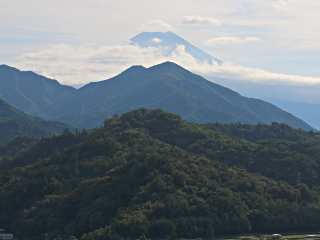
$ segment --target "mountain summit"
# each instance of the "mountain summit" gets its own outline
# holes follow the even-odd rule
[[[37,114],[39,110],[68,95],[75,91],[73,87],[62,85],[57,81],[52,79],[47,78],[30,71],[21,71],[18,69],[5,65],[0,65],[0,98],[13,105],[17,108],[27,113],[32,115]]]
[[[177,47],[178,45],[182,45],[185,47],[185,51],[194,57],[197,61],[206,61],[210,64],[215,63],[220,64],[223,62],[218,59],[206,53],[200,49],[194,46],[184,39],[177,35],[169,31],[164,33],[162,32],[145,32],[141,33],[130,39],[130,44],[137,45],[144,48],[149,47],[163,47],[165,56],[169,56]]]
[[[143,107],[151,109],[160,108],[179,115],[186,120],[199,123],[217,122],[224,123],[241,122],[250,124],[263,123],[269,124],[273,122],[285,123],[293,127],[305,130],[313,130],[313,128],[301,120],[269,103],[259,100],[244,97],[237,93],[229,89],[209,81],[200,76],[195,74],[172,62],[166,62],[147,68],[140,66],[133,66],[111,79],[99,82],[89,84],[81,88],[74,93],[47,107],[41,112],[42,116],[46,118],[62,121],[78,127],[82,127],[89,128],[101,125],[104,119],[115,114],[121,114],[131,110]]]

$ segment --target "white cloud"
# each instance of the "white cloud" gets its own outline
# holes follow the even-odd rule
[[[112,77],[116,75],[133,65],[141,65],[150,66],[159,63],[159,61],[165,61],[165,58],[162,58],[162,48],[142,48],[138,46],[127,45],[119,46],[107,46],[85,45],[76,46],[64,44],[59,44],[57,45],[48,46],[37,52],[24,54],[19,57],[15,66],[23,70],[30,70],[50,78],[57,79],[60,83],[69,85],[84,84],[95,81],[98,81]]]
[[[120,72],[133,65],[141,65],[148,67],[166,61],[173,61],[189,70],[203,75],[222,78],[232,79],[245,82],[269,84],[274,85],[280,84],[297,85],[311,85],[320,84],[320,78],[306,77],[269,72],[261,69],[245,67],[228,62],[218,65],[211,65],[206,62],[200,62],[187,53],[184,46],[180,45],[167,57],[164,56],[165,49],[161,47],[156,47],[142,48],[138,46],[127,45],[119,46],[102,46],[86,45],[76,46],[61,44],[49,46],[38,52],[25,54],[19,57],[15,66],[24,70],[31,70],[43,75],[59,80],[62,84],[83,84],[94,81],[98,81],[109,78],[120,73]]]
[[[241,45],[253,42],[259,42],[260,40],[259,38],[253,37],[247,37],[242,39],[235,37],[218,37],[206,41],[205,44],[205,45],[215,47],[219,46],[234,45]]]
[[[219,26],[221,26],[221,22],[219,20],[207,17],[206,18],[196,15],[194,16],[186,16],[184,20],[183,21],[184,24],[199,25]]]
[[[154,43],[161,43],[163,41],[161,39],[157,38],[153,38],[151,41]]]
[[[274,71],[319,76],[320,28],[319,20],[320,12],[320,1],[314,0],[270,0],[266,1],[246,0],[213,1],[203,0],[152,1],[148,0],[130,1],[125,0],[111,1],[99,0],[89,1],[85,0],[55,1],[27,0],[11,0],[9,1],[0,1],[0,13],[2,17],[0,23],[0,38],[1,42],[0,59],[2,63],[11,64],[16,61],[14,57],[21,55],[17,67],[35,71],[57,79],[64,83],[71,83],[96,81],[110,77],[120,72],[130,65],[141,64],[148,66],[149,62],[144,59],[149,59],[151,63],[157,63],[168,58],[157,57],[162,55],[157,49],[139,50],[127,49],[122,46],[114,47],[97,46],[97,44],[116,45],[132,37],[142,31],[174,31],[187,40],[200,47],[204,40],[213,40],[202,50],[213,51],[213,55],[222,59],[229,59],[243,65],[265,67]],[[254,42],[254,39],[246,39],[242,37],[235,39],[210,39],[225,36],[257,36],[261,38],[261,44],[245,44]],[[45,44],[67,43],[78,44],[77,47],[58,45],[38,50]],[[216,27],[214,32],[208,30],[206,23],[219,24],[218,19],[223,23],[221,27]],[[231,67],[225,68],[224,73],[227,77],[226,71],[236,79],[237,74],[230,74]],[[176,53],[175,59],[188,59],[181,53]],[[290,75],[285,75],[283,83],[293,81]],[[246,70],[242,69],[247,77],[252,76],[253,70]],[[267,82],[267,80],[259,77],[255,82]],[[195,64],[199,70],[204,71],[205,67]],[[89,59],[90,55],[95,57],[99,55],[100,59]],[[263,72],[255,71],[256,75],[263,75]],[[96,45],[79,45],[85,43],[92,43]],[[231,64],[233,70],[240,68]],[[201,26],[190,30],[190,26]],[[192,67],[190,62],[184,67]],[[65,51],[70,56],[63,56]],[[221,76],[222,72],[213,74]],[[135,53],[138,59],[132,58]],[[33,54],[23,54],[27,52],[33,52]],[[223,45],[229,42],[233,45]],[[183,20],[190,23],[183,24]],[[194,12],[200,16],[192,15]],[[59,52],[56,56],[54,50]],[[184,17],[189,15],[189,20]],[[146,23],[138,29],[142,23]],[[218,21],[207,21],[214,19]],[[204,18],[210,16],[214,18]]]
[[[308,86],[313,85],[320,84],[320,78],[308,77],[304,77],[295,75],[291,75],[269,72],[261,69],[255,68],[250,68],[237,65],[231,62],[224,62],[219,66],[214,66],[207,64],[194,64],[189,67],[191,71],[195,71],[207,75],[211,76],[237,80],[239,81],[257,83],[272,85],[280,85],[284,84],[293,85],[304,85]]]
[[[172,29],[171,25],[160,20],[155,20],[151,21],[148,21],[141,26],[140,25],[140,29],[143,31],[158,32],[163,32],[170,31]]]
[[[277,8],[275,9],[283,10],[287,10],[288,8],[288,4],[287,2],[283,0],[280,0],[278,1],[274,3],[273,2],[273,7]]]

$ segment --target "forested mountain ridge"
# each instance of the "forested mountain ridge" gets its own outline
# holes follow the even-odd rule
[[[40,110],[41,109],[66,96],[72,93],[75,89],[69,86],[61,85],[58,81],[47,78],[30,71],[21,71],[13,67],[5,65],[0,65],[0,98],[13,105],[17,108],[29,114],[33,115],[37,115]]]
[[[170,118],[159,110],[159,116],[138,114],[139,111],[150,111],[145,109],[143,110],[132,111],[122,116],[125,121],[118,124],[123,128],[141,128],[146,130],[149,135],[163,142],[179,147],[192,153],[207,157],[208,159],[247,169],[250,172],[257,172],[279,181],[284,180],[295,186],[299,174],[300,181],[307,184],[311,187],[319,185],[320,179],[320,162],[318,156],[320,149],[319,141],[320,134],[311,131],[307,132],[299,129],[295,129],[285,124],[272,123],[271,125],[257,124],[259,125],[240,124],[209,124],[201,125],[190,123],[182,119],[177,115],[172,114]],[[225,130],[221,130],[215,129],[215,132],[207,131],[209,125],[219,125],[224,126]],[[114,118],[105,119],[106,124]],[[249,128],[256,129],[250,133]],[[256,137],[255,141],[252,140],[252,135]],[[234,134],[224,135],[228,132]],[[249,141],[243,141],[246,137]],[[217,133],[219,131],[224,134]]]
[[[40,138],[43,137],[47,137],[51,136],[55,134],[61,134],[66,128],[70,128],[70,130],[75,130],[75,128],[65,123],[60,122],[56,121],[51,121],[45,120],[39,117],[33,117],[17,109],[0,98],[0,144],[13,139],[18,136],[26,135],[27,136]]]
[[[308,130],[313,130],[313,128],[301,120],[269,103],[257,99],[247,98],[229,89],[209,81],[191,72],[172,62],[166,62],[147,68],[140,66],[133,66],[122,73],[108,80],[88,84],[80,89],[76,92],[45,108],[41,112],[41,116],[65,122],[80,128],[88,128],[97,127],[107,117],[143,107],[150,109],[159,108],[178,114],[184,119],[199,123],[207,123],[211,122],[230,123],[240,121],[244,123],[254,124],[261,123],[269,124],[273,122],[286,123],[293,127]]]
[[[0,169],[4,170],[4,164],[2,164],[8,160],[8,158],[13,157],[17,154],[21,152],[22,150],[27,149],[37,143],[40,139],[38,138],[26,136],[19,136],[17,137],[16,137],[12,140],[6,141],[4,144],[0,145],[0,157],[1,161],[0,165]]]
[[[200,125],[205,129],[208,129],[212,131],[223,133],[225,135],[242,139],[246,139],[253,142],[256,142],[260,140],[267,140],[272,139],[283,140],[287,140],[296,142],[299,141],[314,142],[318,143],[320,140],[320,134],[311,130],[310,131],[306,131],[299,129],[294,129],[288,125],[283,123],[278,123],[274,122],[269,125],[262,124],[260,123],[255,125],[253,124],[243,124],[240,122],[236,123],[227,124],[215,123],[209,123]]]
[[[271,104],[257,99],[247,98],[229,89],[209,81],[191,72],[172,62],[166,62],[147,68],[140,66],[133,66],[113,78],[103,81],[90,83],[79,89],[61,85],[57,81],[43,77],[32,72],[26,72],[4,65],[0,65],[0,95],[3,99],[26,113],[39,116],[47,119],[61,121],[77,127],[89,129],[95,127],[99,127],[105,118],[143,107],[151,109],[160,108],[180,115],[185,120],[200,123],[211,123],[215,122],[226,123],[234,123],[239,122],[251,124],[263,123],[268,124],[275,122],[288,124],[293,127],[308,130],[315,130],[303,121]]]
[[[279,172],[286,171],[291,161],[301,165],[298,169],[307,168],[313,162],[312,170],[317,171],[318,133],[311,134],[308,142],[290,141],[283,139],[280,146],[273,140],[269,142],[265,140],[256,142],[233,138],[204,128],[200,125],[183,120],[178,116],[159,109],[155,110],[139,109],[105,120],[103,127],[74,134],[66,130],[63,135],[44,139],[7,162],[7,170],[0,173],[0,213],[0,225],[13,232],[20,238],[29,239],[42,239],[46,232],[51,239],[59,237],[66,239],[72,235],[84,239],[116,239],[137,238],[144,234],[149,238],[164,238],[169,235],[187,238],[212,238],[212,228],[216,234],[245,233],[256,231],[312,230],[317,228],[320,221],[319,198],[319,181],[314,182],[301,172],[301,183],[290,185],[284,182],[277,182],[254,172],[254,167],[269,161],[271,167],[267,167],[277,177],[284,177]],[[252,174],[247,172],[242,168],[246,164],[251,167]],[[15,164],[21,165],[26,159],[28,166],[15,168]],[[261,131],[269,128],[265,125],[261,125]],[[310,182],[307,187],[305,178]],[[299,131],[289,127],[290,131]],[[296,169],[291,169],[293,175]],[[299,158],[293,157],[300,154]]]

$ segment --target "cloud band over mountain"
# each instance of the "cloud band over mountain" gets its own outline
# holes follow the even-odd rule
[[[204,62],[200,62],[186,52],[184,46],[180,45],[168,56],[163,55],[164,47],[152,47],[144,48],[133,45],[109,46],[83,45],[77,46],[62,44],[45,47],[40,51],[21,55],[15,65],[21,69],[34,71],[42,75],[56,79],[63,84],[76,85],[109,78],[120,73],[120,72],[133,65],[142,65],[148,67],[164,61],[172,61],[190,70],[207,76],[237,80],[245,82],[273,85],[316,85],[320,84],[320,78],[298,76],[282,74],[270,72],[260,69],[241,66],[229,62],[225,62],[221,65]]]

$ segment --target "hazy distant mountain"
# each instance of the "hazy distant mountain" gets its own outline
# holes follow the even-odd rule
[[[21,71],[13,67],[10,67],[6,65],[0,65],[0,97],[9,103],[21,110],[32,115],[36,114],[41,109],[66,96],[76,90],[73,87],[62,85],[57,81],[39,75],[33,72],[29,71]]]
[[[246,98],[231,90],[208,81],[203,78],[192,73],[173,63],[167,62],[147,69],[141,66],[133,66],[117,76],[105,81],[90,83],[79,89],[62,85],[55,80],[49,79],[29,71],[21,71],[15,68],[0,64],[0,97],[17,108],[31,115],[37,115],[49,119],[65,122],[74,126],[88,128],[100,126],[105,118],[141,107],[152,108],[161,108],[180,115],[187,120],[201,123],[214,122],[229,123],[239,121],[252,124],[258,123],[284,122],[293,127],[308,130],[313,130],[313,128],[301,120],[269,103],[255,99]],[[132,38],[130,44],[135,44],[142,47],[159,46],[165,49],[165,54],[170,55],[178,45],[183,45],[186,51],[198,60],[218,63],[222,62],[190,44],[186,40],[171,32],[144,32]]]
[[[172,51],[174,51],[177,47],[177,45],[182,45],[185,47],[185,51],[190,54],[196,59],[200,61],[206,61],[211,64],[215,62],[219,64],[223,62],[208,54],[196,47],[191,44],[184,39],[177,35],[171,32],[143,32],[130,39],[130,44],[134,44],[138,45],[142,47],[158,47],[160,46],[165,48],[165,54],[166,56],[170,55]]]
[[[266,101],[270,102],[276,105],[282,109],[289,112],[293,114],[299,118],[307,122],[317,129],[319,130],[320,128],[320,104],[302,103],[293,102],[271,99]]]
[[[230,123],[239,121],[250,124],[261,123],[269,124],[273,122],[286,123],[293,127],[311,131],[313,128],[301,120],[271,104],[260,100],[243,97],[239,94],[229,89],[213,83],[197,75],[190,72],[176,64],[170,62],[167,62],[148,68],[140,66],[133,66],[117,76],[108,80],[88,84],[72,94],[45,108],[41,113],[45,118],[56,119],[63,121],[75,126],[88,128],[100,126],[105,118],[116,114],[121,114],[130,110],[142,107],[153,109],[154,108],[160,108],[178,114],[186,120],[201,123],[213,122]]]
[[[43,119],[39,117],[32,117],[17,109],[0,98],[0,145],[6,141],[11,140],[18,136],[24,135],[28,136],[41,138],[42,137],[47,137],[51,136],[55,134],[61,134],[65,128],[74,129],[74,128],[67,124],[55,121],[48,121]]]

